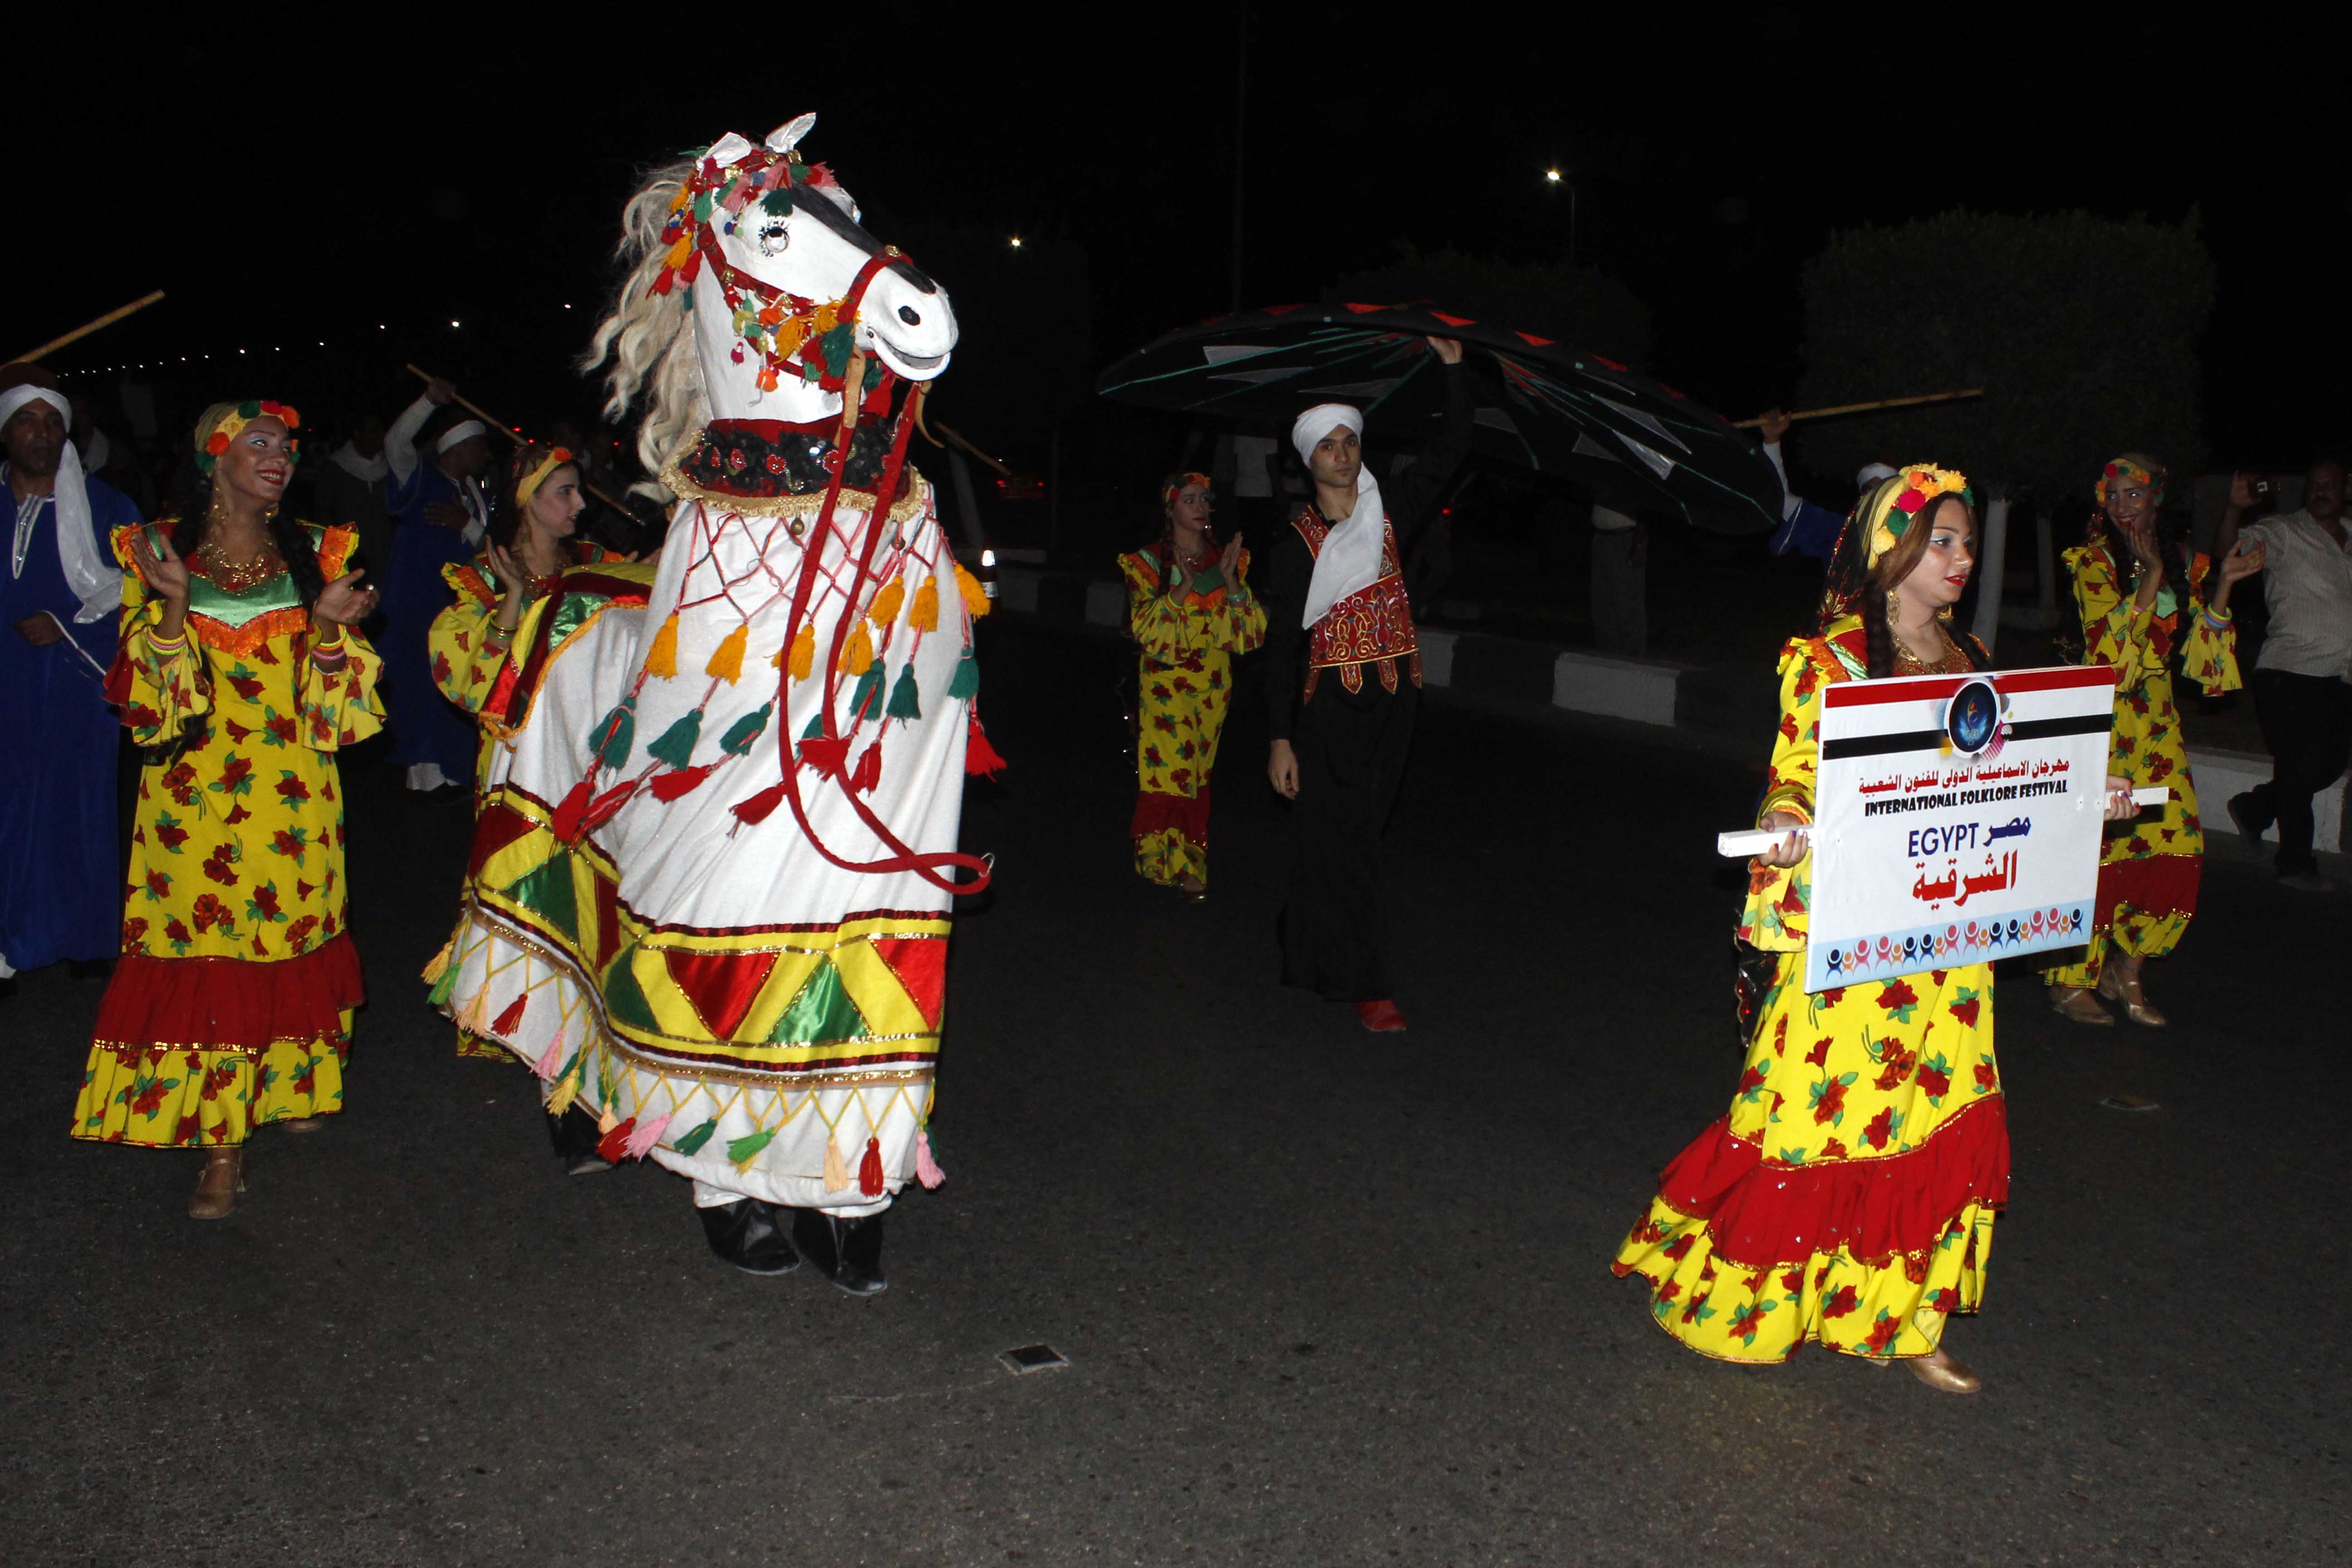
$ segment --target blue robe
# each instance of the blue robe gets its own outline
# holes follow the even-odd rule
[[[118,637],[117,616],[77,625],[79,604],[59,563],[55,501],[41,501],[19,572],[12,552],[0,574],[0,731],[12,753],[5,787],[0,787],[0,954],[13,969],[26,970],[62,961],[110,960],[118,949],[123,893],[118,832],[118,755],[121,721],[104,700],[102,671],[112,663]],[[85,479],[99,558],[110,563],[110,531],[141,521],[135,504],[103,480]],[[16,622],[46,611],[54,614],[70,640],[35,648],[16,631]],[[14,541],[15,497],[10,491],[9,540]]]
[[[402,766],[435,763],[449,781],[463,784],[472,778],[478,735],[475,720],[448,700],[432,678],[428,635],[434,620],[455,598],[441,573],[445,564],[470,563],[479,545],[467,541],[463,531],[436,527],[425,518],[426,508],[436,503],[466,504],[461,488],[427,458],[422,458],[404,481],[395,475],[384,479],[384,504],[395,521],[387,560],[380,574],[385,631],[378,648],[384,660],[383,680],[394,757]]]

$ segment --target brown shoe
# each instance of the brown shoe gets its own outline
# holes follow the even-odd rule
[[[189,1205],[189,1216],[203,1221],[227,1217],[234,1210],[236,1195],[244,1192],[242,1145],[215,1146],[206,1151],[206,1162]]]
[[[1966,1364],[1939,1348],[1927,1356],[1906,1359],[1905,1363],[1915,1377],[1930,1387],[1948,1394],[1971,1394],[1981,1390],[1983,1379]]]
[[[2142,966],[2135,964],[2128,969],[2119,963],[2111,962],[2103,968],[2098,985],[2099,994],[2121,1004],[2127,1017],[2137,1026],[2160,1028],[2168,1026],[2168,1017],[2146,1000],[2142,984]]]
[[[2114,1019],[2099,1003],[2090,990],[2052,984],[2049,993],[2053,1007],[2059,1015],[2075,1023],[2096,1026],[2111,1026]]]

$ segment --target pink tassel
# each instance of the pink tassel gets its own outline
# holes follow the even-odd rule
[[[563,1030],[559,1029],[545,1052],[533,1065],[532,1069],[537,1077],[543,1081],[551,1081],[562,1064],[565,1037]]]
[[[638,1125],[627,1139],[625,1151],[626,1157],[641,1159],[655,1146],[666,1130],[671,1119],[670,1114],[666,1114],[652,1121]]]
[[[928,1138],[927,1130],[919,1130],[916,1144],[916,1173],[919,1183],[926,1190],[936,1190],[947,1180],[946,1174],[935,1161]]]

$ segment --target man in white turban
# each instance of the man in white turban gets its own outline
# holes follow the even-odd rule
[[[1404,1029],[1388,962],[1389,921],[1381,888],[1381,843],[1402,779],[1411,739],[1422,666],[1402,568],[1467,449],[1473,428],[1460,343],[1432,338],[1447,394],[1444,425],[1411,468],[1383,489],[1363,463],[1361,414],[1345,404],[1320,404],[1298,416],[1291,440],[1313,483],[1313,499],[1269,546],[1266,697],[1271,736],[1269,775],[1276,791],[1293,801],[1296,849],[1291,889],[1281,918],[1284,982],[1355,1005],[1360,1023],[1378,1033]]]
[[[32,364],[0,366],[0,446],[15,518],[7,575],[0,581],[0,730],[13,752],[7,784],[0,792],[0,977],[54,963],[104,963],[119,946],[121,872],[118,842],[117,758],[121,725],[103,697],[104,675],[114,656],[122,577],[107,544],[110,530],[141,521],[135,505],[104,481],[85,476],[70,437],[72,407],[47,372]]]

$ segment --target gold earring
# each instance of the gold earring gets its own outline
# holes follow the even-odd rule
[[[1889,589],[1885,595],[1885,614],[1888,624],[1892,626],[1899,620],[1901,613],[1901,602],[1896,590]]]
[[[1947,624],[1950,623],[1953,617],[1953,606],[1946,605],[1937,610],[1937,617],[1939,621]]]
[[[226,521],[228,515],[228,509],[222,487],[215,481],[210,491],[207,510],[207,521],[215,523]]]

